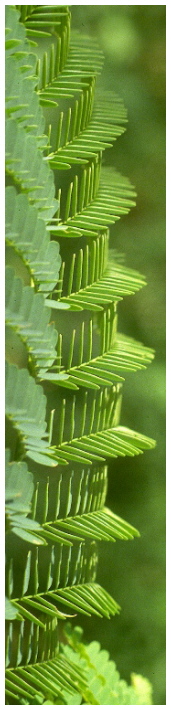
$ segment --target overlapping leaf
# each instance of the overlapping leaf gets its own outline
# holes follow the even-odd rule
[[[23,25],[19,23],[19,11],[18,13],[19,6],[9,6],[7,5],[5,9],[6,14],[5,15],[5,25],[6,41],[5,45],[6,57],[13,53],[17,54],[19,52],[20,57],[18,58],[19,60],[21,56],[21,52],[25,52],[28,53],[31,49],[30,45],[26,37],[26,33],[25,29]],[[22,58],[24,59],[25,54]]]
[[[80,290],[84,289],[91,285],[101,281],[105,274],[107,266],[108,252],[108,232],[106,231],[105,233],[101,234],[90,240],[90,242],[86,244],[83,242],[80,246],[79,250],[75,247],[75,251],[71,253],[70,248],[66,251],[64,240],[61,240],[61,256],[62,260],[57,287],[54,292],[54,296],[58,299],[56,304],[63,302],[59,299],[74,295],[76,293]],[[72,306],[72,310],[79,310],[79,305]],[[65,227],[68,231],[68,235],[70,238],[70,227]],[[57,307],[54,303],[52,307]],[[70,247],[70,242],[68,246]]]
[[[151,685],[146,679],[135,674],[131,675],[131,686],[121,679],[114,662],[110,660],[108,652],[101,649],[99,642],[84,644],[82,640],[82,631],[79,626],[71,629],[68,623],[65,627],[65,637],[68,643],[61,643],[60,652],[57,658],[45,663],[37,664],[30,669],[20,668],[7,671],[7,678],[6,685],[8,698],[20,704],[36,704],[50,705],[62,703],[67,705],[94,704],[152,704]]]
[[[6,73],[7,77],[6,84],[6,112],[7,118],[12,117],[23,124],[27,132],[30,132],[37,137],[37,141],[38,147],[42,146],[46,146],[48,139],[44,134],[45,122],[37,94],[35,90],[37,80],[35,76],[36,56],[30,52],[26,38],[22,45],[22,52],[20,47],[14,45],[13,52],[11,47],[7,52],[6,61]],[[10,30],[7,41],[12,43],[11,33],[13,32]],[[8,23],[8,13],[13,11],[8,5],[7,20]],[[23,57],[24,55],[25,64],[23,64]]]
[[[34,202],[36,201],[38,207],[41,211],[41,217],[46,221],[52,218],[58,206],[58,204],[54,197],[55,190],[54,185],[53,176],[42,156],[41,152],[37,150],[37,141],[35,136],[29,135],[20,123],[16,122],[10,117],[7,122],[6,131],[6,172],[13,178],[15,182],[19,183],[21,189],[28,193],[30,199]],[[28,164],[28,154],[29,156],[29,167]]]
[[[69,47],[70,25],[70,13],[69,8],[60,6],[24,6],[18,6],[21,12],[21,18],[25,25],[28,36],[34,35],[38,42],[40,37],[45,28],[45,35],[48,33],[54,35],[57,31],[57,40],[54,36],[54,43],[50,45],[39,59],[37,65],[38,87],[40,94],[40,102],[44,105],[53,105],[53,101],[57,100],[58,103],[59,98],[72,97],[74,92],[78,92],[89,86],[95,73],[101,69],[103,59],[103,55],[96,42],[92,39],[90,51],[90,42],[84,35],[81,39],[77,33],[72,33],[72,40]]]
[[[56,360],[56,354],[57,332],[54,327],[53,323],[50,323],[49,311],[45,306],[43,294],[37,293],[29,286],[24,287],[22,279],[15,276],[15,270],[10,267],[6,267],[6,323],[14,329],[21,339],[26,345],[27,349],[35,370],[41,369],[46,371]]]
[[[59,246],[57,242],[51,242],[43,219],[40,219],[36,207],[30,205],[26,195],[22,194],[17,195],[16,191],[14,187],[8,187],[6,190],[6,241],[8,245],[13,247],[20,255],[29,270],[30,274],[39,290],[48,293],[54,288],[58,279],[61,260],[59,253]]]
[[[8,572],[7,592],[13,605],[20,617],[45,630],[48,618],[52,623],[54,619],[62,619],[76,612],[81,612],[88,616],[92,614],[109,617],[112,614],[118,613],[119,607],[109,594],[102,588],[94,582],[95,570],[97,562],[97,557],[94,543],[77,543],[77,556],[70,546],[63,559],[63,543],[57,546],[54,559],[54,541],[52,539],[53,545],[46,548],[49,557],[46,556],[47,576],[47,585],[44,580],[44,591],[42,591],[41,572],[41,565],[42,551],[40,546],[36,555],[35,549],[29,551],[27,556],[20,596],[16,595],[16,569],[13,576],[11,564],[10,562]],[[61,568],[61,561],[65,561],[65,570]],[[55,540],[58,542],[57,535]],[[65,612],[66,606],[69,607]]]
[[[9,365],[7,362],[6,367],[6,418],[13,423],[13,428],[17,430],[21,447],[21,456],[27,455],[28,457],[45,465],[52,466],[57,465],[57,460],[53,457],[53,453],[48,444],[47,440],[47,426],[45,418],[46,414],[46,398],[43,392],[41,385],[36,384],[34,380],[25,368],[19,370],[15,365]]]
[[[6,454],[5,489],[5,505],[6,527],[7,532],[11,531],[19,537],[30,543],[38,545],[42,544],[46,544],[46,540],[36,534],[37,532],[41,533],[42,529],[39,523],[34,520],[27,517],[27,516],[31,511],[31,503],[34,489],[33,476],[28,470],[26,463],[20,461],[10,462],[10,451],[7,449]]]
[[[102,650],[99,643],[94,641],[89,644],[84,644],[82,640],[82,629],[76,626],[73,630],[68,623],[65,631],[67,640],[70,645],[66,644],[62,646],[64,655],[68,659],[80,664],[81,669],[85,671],[87,682],[86,689],[83,690],[83,698],[87,702],[82,704],[117,705],[124,705],[152,704],[151,688],[151,684],[144,678],[135,674],[131,678],[131,686],[121,679],[114,662],[110,660],[109,654],[106,650]],[[72,703],[72,696],[70,696],[70,701],[67,697],[67,704]]]
[[[32,75],[35,62],[35,58],[31,58],[31,71],[27,64],[30,60],[30,56],[28,52],[28,44],[26,39],[24,46],[24,55],[26,55],[26,64],[23,71],[23,55],[21,61],[17,62],[20,57],[19,51],[15,54],[15,42],[18,42],[20,47],[20,35],[22,31],[23,42],[26,35],[25,29],[20,27],[19,23],[16,21],[16,37],[15,41],[9,26],[18,19],[18,13],[15,8],[8,7],[7,10],[7,24],[9,39],[6,39],[8,43],[12,42],[11,52],[13,50],[13,56],[8,56],[7,59],[10,71],[8,71],[7,98],[6,151],[6,169],[8,174],[13,178],[15,182],[19,182],[21,188],[28,192],[29,197],[32,201],[36,201],[37,205],[41,211],[42,218],[46,220],[53,217],[58,205],[55,199],[55,193],[53,177],[48,165],[44,162],[43,151],[44,144],[47,145],[47,138],[42,140],[41,134],[44,127],[44,118],[34,89],[36,82]],[[28,131],[31,127],[31,136]],[[32,134],[35,127],[35,135]],[[17,37],[17,31],[19,35],[19,40]]]
[[[75,541],[74,546],[63,546],[62,537],[60,542],[56,536],[54,544],[54,534],[48,540],[48,545],[44,548],[40,545],[36,548],[35,546],[31,546],[24,558],[19,577],[18,578],[17,549],[12,550],[12,557],[8,556],[7,564],[6,587],[7,596],[12,603],[16,603],[24,605],[23,614],[32,621],[39,625],[38,620],[36,621],[38,611],[53,619],[56,615],[62,618],[63,612],[57,603],[57,610],[54,609],[54,600],[46,596],[52,592],[56,593],[57,589],[71,588],[76,584],[82,585],[88,582],[94,582],[97,565],[97,554],[95,542],[91,540],[82,542]],[[18,551],[22,559],[25,548],[24,542],[21,539],[18,543]],[[44,627],[46,619],[42,615],[40,625]],[[50,611],[48,613],[48,599],[53,604],[49,606]],[[33,608],[35,601],[38,605],[38,607]],[[25,602],[29,603],[25,609]],[[36,616],[34,616],[36,609]]]

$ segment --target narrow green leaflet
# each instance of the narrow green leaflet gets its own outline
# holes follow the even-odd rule
[[[113,349],[113,357],[115,360],[115,368],[120,369],[123,371],[135,371],[139,369],[144,369],[154,358],[154,350],[145,346],[141,343],[130,337],[122,335],[121,333],[117,333],[116,339],[116,343]]]
[[[78,367],[72,367],[67,371],[69,376],[65,386],[70,387],[75,386],[82,386],[88,388],[93,388],[97,391],[104,383],[104,386],[111,386],[115,382],[122,382],[125,378],[118,373],[133,372],[137,370],[145,369],[149,363],[150,364],[154,357],[154,351],[131,338],[126,338],[120,334],[117,334],[115,343],[112,348],[99,357],[83,363]],[[59,380],[59,385],[63,386],[63,382]]]
[[[22,619],[23,617],[19,613],[17,609],[10,600],[6,597],[5,600],[5,619],[10,621],[16,619]]]
[[[37,66],[38,84],[40,100],[45,96],[50,100],[54,97],[59,103],[59,99],[71,98],[76,94],[77,99],[82,91],[87,94],[87,89],[89,90],[90,104],[91,98],[93,79],[94,75],[99,72],[103,62],[103,55],[96,42],[92,39],[92,46],[91,57],[87,50],[87,40],[83,35],[81,46],[74,42],[73,37],[69,49],[69,53],[65,65],[61,51],[61,42],[57,45],[51,45],[49,63],[47,51],[39,61]],[[67,30],[67,22],[63,32],[63,41],[65,44],[65,56],[67,52],[68,33]],[[68,136],[69,131],[72,126],[72,120],[68,128]]]
[[[134,527],[127,523],[112,512],[112,511],[105,507],[104,509],[86,514],[78,515],[74,517],[69,517],[63,520],[57,520],[52,524],[52,528],[55,540],[55,531],[57,534],[57,541],[58,539],[58,533],[66,533],[74,539],[83,540],[85,537],[102,540],[114,541],[118,538],[124,540],[132,539],[140,534],[138,532]],[[51,530],[51,524],[47,523],[43,528],[46,535],[46,531]]]
[[[125,427],[117,426],[110,429],[104,430],[100,432],[91,434],[88,436],[83,436],[78,439],[74,439],[67,443],[63,443],[55,449],[58,459],[66,458],[69,461],[76,461],[89,464],[94,460],[104,462],[106,458],[110,457],[114,458],[118,456],[132,456],[140,454],[144,450],[153,448],[156,442],[152,439],[139,433]]]
[[[29,619],[38,625],[42,626],[42,621],[41,614],[45,613],[47,617],[63,619],[73,615],[73,611],[77,613],[81,613],[87,616],[95,615],[99,617],[105,616],[106,618],[110,618],[110,616],[119,613],[120,609],[119,605],[115,602],[111,595],[98,584],[93,582],[89,582],[82,584],[75,584],[71,587],[67,586],[64,588],[53,589],[43,594],[38,594],[34,596],[25,596],[19,599],[12,599],[13,604],[16,608],[23,618]],[[65,608],[61,611],[61,604]],[[68,612],[64,613],[67,606]]]
[[[119,220],[123,215],[128,214],[131,208],[135,206],[135,199],[136,194],[128,179],[124,178],[116,171],[112,170],[112,180],[110,169],[102,168],[102,177],[99,185],[99,171],[100,165],[99,161],[94,161],[89,167],[84,169],[81,180],[76,176],[70,185],[68,191],[64,216],[64,222],[71,231],[71,237],[75,229],[75,236],[80,233],[85,236],[93,236],[107,229],[109,225]]]
[[[53,169],[60,169],[63,160],[68,166],[82,164],[87,164],[91,158],[95,158],[98,153],[105,150],[105,148],[109,148],[114,140],[125,132],[125,127],[117,125],[111,121],[107,126],[103,120],[103,112],[102,116],[97,118],[92,117],[88,128],[82,130],[82,132],[75,138],[64,146],[60,147],[57,152],[49,153],[48,160]],[[98,134],[97,139],[93,140],[96,133],[96,129],[98,129]],[[115,115],[115,103],[112,110]],[[104,103],[105,101],[105,95],[104,97]]]
[[[143,287],[146,283],[145,278],[136,271],[122,266],[116,262],[110,263],[106,270],[103,277],[98,281],[92,283],[84,288],[78,289],[78,291],[68,296],[64,296],[59,300],[67,302],[73,310],[87,310],[102,311],[105,305],[122,300],[124,296],[131,295]],[[79,276],[79,280],[81,280],[82,274],[82,264],[80,265],[81,273]],[[50,302],[50,305],[53,309],[53,298]]]
[[[101,510],[105,504],[107,485],[107,466],[97,466],[82,468],[76,481],[74,475],[74,467],[70,466],[67,470],[63,467],[57,477],[50,481],[47,477],[43,492],[43,509],[41,509],[41,524],[50,523],[56,521],[68,519],[68,515],[74,517],[83,514]],[[34,515],[37,520],[37,512],[40,508],[40,499],[42,496],[42,491],[41,487],[37,485],[34,492],[33,507]],[[51,505],[52,497],[53,492],[53,505]]]
[[[82,691],[85,686],[85,672],[74,663],[61,654],[56,657],[43,663],[37,663],[33,666],[27,666],[27,668],[19,668],[6,671],[6,687],[7,697],[22,704],[44,704],[42,701],[49,697],[61,702],[64,698],[64,693],[74,694],[78,689]],[[21,702],[24,698],[25,703]]]

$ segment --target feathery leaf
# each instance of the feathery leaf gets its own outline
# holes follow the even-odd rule
[[[72,517],[68,517],[63,520],[59,519],[52,523],[54,532],[68,533],[71,539],[75,539],[84,540],[84,537],[93,538],[97,540],[110,540],[115,541],[116,538],[123,539],[133,539],[134,536],[139,536],[138,531],[132,526],[124,521],[107,508],[105,507],[104,509],[97,511]],[[49,522],[44,528],[45,532],[51,528]]]
[[[98,357],[83,363],[78,367],[72,367],[67,371],[69,376],[68,379],[64,385],[68,387],[75,385],[80,387],[81,386],[88,388],[100,389],[101,385],[108,386],[112,386],[114,382],[122,382],[125,378],[117,372],[133,372],[137,370],[144,369],[150,364],[154,357],[154,351],[150,348],[145,347],[144,345],[130,338],[126,338],[120,334],[117,334],[113,347],[102,355]],[[59,385],[63,386],[63,382],[59,381]]]
[[[97,583],[90,582],[83,584],[74,584],[73,588],[68,586],[62,589],[52,590],[43,595],[41,594],[31,598],[25,597],[18,600],[13,600],[13,604],[22,616],[24,618],[34,619],[34,623],[42,626],[41,613],[45,613],[47,617],[58,618],[64,619],[69,615],[64,612],[61,612],[57,605],[67,606],[69,610],[73,610],[78,613],[82,613],[87,616],[91,616],[92,613],[100,617],[104,616],[108,618],[112,615],[119,613],[120,607],[108,593]]]
[[[130,686],[124,681],[120,679],[119,673],[114,662],[110,660],[109,654],[106,650],[102,650],[99,643],[95,641],[85,645],[82,641],[82,630],[79,626],[71,629],[70,625],[66,623],[65,632],[66,638],[69,644],[62,645],[64,656],[71,661],[78,663],[86,675],[87,682],[86,689],[83,689],[83,698],[86,702],[82,704],[117,705],[124,705],[152,704],[151,691],[151,685],[146,679],[136,675],[130,680],[132,681]],[[66,704],[72,703],[72,696],[66,698]]]
[[[64,654],[60,654],[55,658],[42,663],[37,663],[33,666],[24,668],[19,668],[6,671],[6,687],[7,697],[12,698],[20,703],[22,698],[30,704],[36,703],[43,704],[45,698],[53,697],[61,701],[64,699],[63,693],[68,692],[72,694],[77,690],[82,690],[85,685],[85,677],[84,672],[75,663],[64,657]]]
[[[102,311],[104,306],[122,300],[124,296],[133,294],[140,289],[146,284],[145,278],[135,270],[122,266],[116,262],[111,263],[109,259],[109,265],[106,269],[103,276],[100,280],[92,282],[84,288],[80,288],[80,284],[77,292],[73,292],[69,295],[62,296],[59,301],[63,302],[64,301],[70,305],[71,309],[77,310],[86,310]],[[53,308],[53,299],[51,299],[49,303],[49,307]],[[48,306],[48,299],[46,303]]]
[[[129,456],[139,455],[144,450],[153,448],[156,445],[154,440],[125,427],[118,426],[87,436],[83,436],[79,439],[74,439],[67,443],[63,443],[55,449],[57,457],[60,459],[60,457],[65,458],[69,461],[75,460],[84,463],[90,464],[93,460],[104,461],[106,457]]]

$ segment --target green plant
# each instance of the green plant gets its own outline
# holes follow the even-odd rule
[[[82,698],[90,700],[86,690],[87,663],[81,671],[77,645],[72,652],[59,642],[58,622],[78,612],[108,617],[119,612],[119,606],[107,592],[95,582],[97,562],[96,540],[132,539],[139,532],[105,507],[107,480],[106,458],[138,454],[154,445],[153,440],[119,425],[123,374],[147,366],[153,357],[153,351],[117,332],[117,304],[125,295],[134,293],[146,283],[144,277],[124,266],[122,256],[108,251],[109,234],[108,226],[127,213],[134,204],[135,193],[128,180],[103,165],[103,152],[125,129],[126,113],[121,101],[108,92],[105,96],[97,92],[97,106],[94,100],[96,77],[102,65],[102,55],[95,43],[73,33],[70,44],[70,10],[63,6],[24,6],[6,7],[7,102],[6,149],[6,249],[6,338],[7,360],[6,385],[7,493],[6,517],[8,538],[7,551],[7,669],[6,674],[7,704],[80,704]],[[128,702],[120,695],[116,696],[119,704],[141,704],[133,690],[126,690]],[[76,691],[81,699],[72,701]]]

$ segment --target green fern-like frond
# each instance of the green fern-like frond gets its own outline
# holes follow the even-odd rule
[[[116,538],[127,540],[139,535],[138,531],[132,526],[124,521],[109,510],[106,506],[104,509],[86,514],[78,515],[74,517],[68,517],[67,519],[54,521],[52,529],[54,533],[61,534],[65,533],[73,539],[84,540],[84,537],[92,538],[98,540],[107,540],[115,541]],[[51,530],[51,526],[49,523],[43,528],[46,529]]]
[[[96,540],[102,540],[115,541],[117,538],[127,540],[140,535],[134,527],[127,523],[117,516],[112,513],[109,509],[105,508],[98,511],[67,518],[63,520],[59,519],[52,522],[48,522],[40,528],[40,525],[33,520],[26,521],[25,528],[29,522],[28,528],[33,530],[37,529],[41,530],[41,538],[38,537],[32,540],[38,544],[44,541],[44,544],[49,541],[57,544],[72,546],[75,540],[81,541],[85,538],[92,538]],[[14,528],[24,526],[24,520],[22,516],[16,516],[18,509],[16,511],[16,501],[10,506],[8,502],[7,512],[11,513],[11,509],[15,516],[9,520],[14,527],[11,527],[12,531],[27,540],[25,531],[23,535]],[[27,541],[32,541],[29,536]],[[16,489],[18,485],[17,480]],[[27,485],[27,479],[25,485]]]
[[[119,613],[120,607],[106,591],[98,583],[87,583],[84,585],[75,585],[71,588],[59,589],[52,596],[57,603],[61,602],[65,606],[74,610],[87,616],[90,616],[92,613],[98,616],[104,616],[108,618],[112,615]]]
[[[108,593],[98,583],[86,583],[78,585],[76,584],[72,587],[61,588],[48,591],[45,595],[40,594],[34,597],[25,597],[18,600],[13,599],[13,605],[24,619],[28,619],[39,626],[44,627],[42,619],[42,614],[46,614],[46,617],[64,619],[69,615],[57,608],[61,605],[77,612],[89,616],[93,614],[100,617],[104,616],[109,619],[111,615],[119,613],[120,607]]]
[[[107,487],[107,466],[98,466],[88,466],[84,468],[76,475],[74,467],[68,465],[67,469],[61,468],[60,473],[58,472],[58,476],[53,477],[53,481],[48,476],[45,481],[38,482],[35,488],[33,499],[32,512],[33,519],[39,519],[42,525],[53,522],[54,527],[54,521],[63,520],[69,516],[75,517],[75,516],[97,511],[102,509],[105,503]],[[43,497],[44,505],[40,505]]]
[[[85,645],[82,640],[82,630],[78,627],[71,629],[67,623],[65,630],[65,636],[70,645],[61,644],[60,653],[57,659],[40,664],[36,664],[29,672],[19,668],[15,670],[7,671],[7,678],[6,682],[7,696],[12,698],[20,704],[33,703],[48,705],[63,703],[67,705],[88,704],[152,704],[151,685],[144,677],[135,674],[131,674],[131,686],[121,679],[114,663],[110,660],[108,652],[101,649],[99,643],[95,642]]]
[[[17,9],[20,11],[21,19],[24,23],[27,30],[27,37],[35,36],[38,38],[50,36],[51,38],[51,34],[56,34],[61,25],[62,20],[69,22],[70,18],[69,8],[63,6],[27,5],[23,7],[22,5],[16,5]]]
[[[63,122],[63,114],[60,115],[56,142],[58,147],[46,157],[53,169],[60,169],[62,164],[67,168],[73,165],[86,164],[90,159],[95,158],[99,153],[112,145],[111,141],[115,140],[124,133],[125,129],[122,124],[123,122],[123,105],[120,101],[120,114],[118,111],[118,98],[114,99],[112,94],[111,97],[113,108],[110,117],[106,123],[106,113],[104,109],[105,103],[105,93],[101,103],[101,109],[100,114],[95,110],[92,114],[87,126],[85,128],[85,120],[83,108],[83,99],[75,102],[74,110],[70,115],[70,120],[68,120],[67,133],[67,139],[66,143],[61,145],[59,141],[59,135],[61,141],[61,134],[62,130],[61,125]],[[69,141],[69,130],[72,135]]]
[[[144,450],[152,448],[155,446],[155,441],[125,427],[121,427],[117,426],[100,432],[81,437],[80,439],[74,439],[70,442],[62,444],[55,449],[56,456],[62,459],[66,458],[67,460],[90,464],[93,460],[104,462],[106,457],[110,457],[114,458],[118,456],[132,456],[140,454]]]
[[[68,371],[69,376],[65,383],[62,381],[57,384],[67,387],[79,387],[81,386],[98,390],[103,383],[106,386],[112,386],[114,382],[120,382],[124,381],[124,377],[119,374],[119,372],[135,372],[136,370],[143,369],[153,360],[154,356],[153,350],[144,346],[138,342],[130,338],[124,338],[124,336],[117,334],[114,346],[101,356],[85,362],[78,367],[71,367]],[[57,377],[52,375],[50,374],[51,381],[57,381]]]
[[[74,236],[78,236],[82,235],[90,237],[94,237],[107,229],[109,224],[115,223],[121,216],[128,213],[131,207],[135,206],[134,198],[136,193],[128,180],[121,177],[119,173],[113,170],[113,175],[111,180],[111,173],[109,169],[102,169],[102,179],[99,186],[99,177],[100,161],[94,161],[89,168],[84,168],[80,182],[77,175],[69,186],[65,207],[61,209],[64,215],[64,224],[68,226],[68,235]],[[51,231],[58,233],[59,227],[52,223]],[[61,201],[64,204],[63,195],[60,195]],[[62,235],[65,236],[65,230]]]
[[[7,621],[6,664],[7,669],[14,669],[25,665],[27,669],[27,664],[30,671],[33,664],[45,661],[46,663],[50,658],[53,659],[56,655],[56,645],[57,619],[43,616],[43,621],[39,621],[39,625],[35,616],[28,613],[27,619],[22,618],[11,621]]]
[[[62,38],[58,37],[58,41],[50,46],[50,57],[47,52],[39,60],[37,66],[38,85],[40,100],[40,104],[45,98],[50,101],[54,98],[59,102],[59,99],[72,98],[75,94],[79,96],[80,92],[86,91],[86,102],[87,100],[87,89],[89,94],[90,104],[92,103],[91,98],[94,76],[98,73],[102,66],[103,60],[103,56],[95,41],[92,41],[91,52],[86,37],[82,37],[81,44],[77,39],[77,35],[71,40],[68,56],[67,53],[67,44],[68,36],[67,27],[65,26],[62,32]]]
[[[30,549],[25,547],[25,541],[22,540],[18,541],[18,550],[22,556],[25,549],[25,557],[23,563],[21,558],[20,564],[21,568],[19,577],[16,570],[16,549],[11,551],[11,543],[13,536],[12,533],[9,541],[10,549],[10,556],[7,562],[6,592],[8,597],[13,603],[18,600],[19,604],[22,598],[23,603],[28,600],[33,598],[33,602],[39,602],[39,596],[44,597],[52,591],[55,593],[59,588],[72,587],[75,583],[80,584],[84,584],[87,582],[94,582],[97,564],[97,555],[95,543],[91,541],[77,542],[72,546],[65,546],[55,536],[49,534],[48,541],[49,544],[44,548],[40,545],[38,547],[32,546]],[[40,610],[43,614],[43,605]],[[44,567],[41,566],[44,561]]]
[[[6,112],[7,118],[13,117],[25,127],[26,131],[36,136],[38,145],[39,146],[47,144],[47,138],[44,134],[44,118],[42,114],[36,92],[34,90],[36,85],[35,70],[35,55],[30,53],[28,44],[24,36],[22,45],[12,47],[7,51],[6,64],[7,81],[6,82]],[[6,40],[12,44],[13,38]],[[23,57],[25,57],[25,65],[23,65]],[[11,31],[8,36],[11,37]]]
[[[68,296],[66,295],[61,298],[61,302],[63,301],[67,303],[76,310],[89,310],[102,311],[103,307],[115,301],[117,302],[123,299],[124,296],[133,294],[140,289],[146,284],[145,278],[135,270],[124,267],[114,262],[107,267],[103,277],[99,280],[92,283],[84,288],[80,288],[80,283],[83,276],[83,258],[80,258],[80,267],[77,271],[77,278],[78,282],[77,291],[73,292]],[[56,308],[56,301],[50,300],[45,303],[52,308]]]
[[[134,371],[145,368],[154,358],[154,350],[145,346],[141,343],[128,336],[126,337],[119,333],[118,332],[116,339],[115,347],[113,350],[113,354],[115,358],[115,367],[124,371]]]
[[[45,699],[53,698],[59,701],[64,701],[64,692],[73,696],[76,691],[82,692],[85,685],[85,675],[83,670],[74,663],[68,659],[61,652],[58,657],[43,663],[35,663],[34,667],[21,668],[6,671],[6,688],[7,698],[11,699],[11,702],[17,702],[20,704],[32,704],[43,704]]]
[[[153,359],[153,350],[117,333],[117,304],[124,296],[133,294],[146,284],[144,277],[124,265],[121,258],[109,251],[109,226],[128,213],[135,204],[135,192],[128,180],[115,171],[102,165],[103,152],[125,131],[126,113],[122,100],[109,91],[96,91],[96,77],[101,71],[104,56],[95,41],[70,32],[71,13],[67,6],[21,5],[6,7],[6,255],[6,313],[7,335],[6,403],[7,472],[6,484],[7,557],[6,561],[7,629],[6,646],[7,686],[7,704],[141,704],[147,704],[147,695],[138,695],[136,681],[133,689],[123,683],[98,645],[82,646],[77,631],[66,631],[67,646],[59,643],[58,622],[78,613],[109,618],[121,609],[108,592],[96,582],[97,560],[96,541],[129,540],[140,535],[135,528],[105,507],[107,484],[106,458],[137,455],[155,445],[152,439],[120,425],[121,394],[124,373],[144,368]]]

